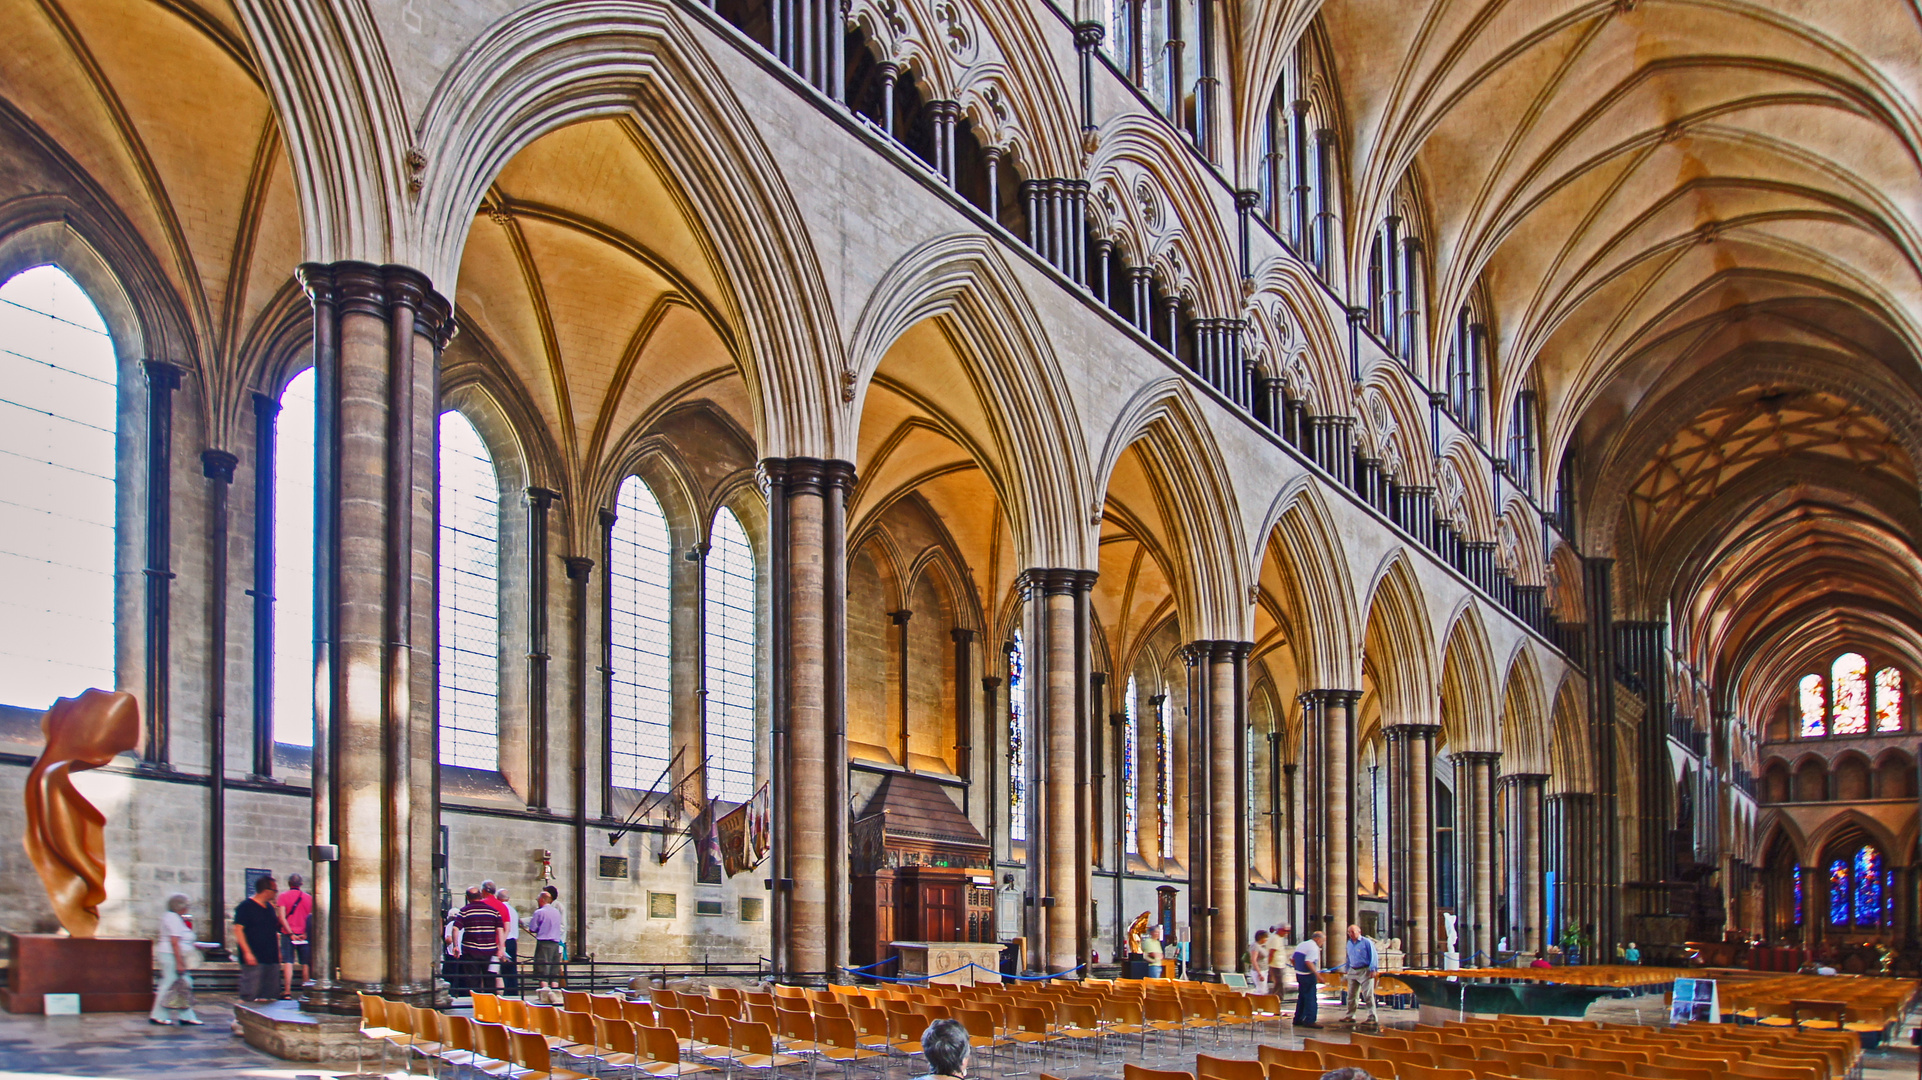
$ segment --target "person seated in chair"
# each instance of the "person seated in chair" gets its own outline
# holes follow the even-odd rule
[[[931,1071],[916,1080],[958,1080],[967,1076],[967,1067],[971,1053],[971,1043],[968,1031],[960,1022],[952,1019],[941,1019],[929,1024],[921,1038],[921,1049]]]

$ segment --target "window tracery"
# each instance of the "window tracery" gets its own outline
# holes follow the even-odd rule
[[[494,771],[499,765],[499,541],[500,494],[495,463],[472,423],[458,411],[449,411],[440,418],[439,711],[441,764]]]
[[[613,698],[610,713],[609,765],[614,785],[642,789],[654,784],[671,759],[671,585],[672,551],[666,519],[652,491],[639,476],[628,476],[617,492],[615,521],[610,535],[609,574]]]
[[[1893,665],[1875,668],[1872,680],[1869,675],[1872,665],[1863,654],[1852,651],[1837,655],[1826,673],[1810,672],[1798,679],[1794,706],[1799,721],[1796,727],[1802,738],[1898,733],[1906,729],[1903,672]]]
[[[1139,853],[1139,783],[1137,754],[1138,750],[1138,697],[1136,676],[1130,675],[1126,688],[1124,702],[1125,720],[1123,725],[1121,770],[1122,774],[1124,821],[1123,834],[1126,854]]]
[[[1837,735],[1863,734],[1868,729],[1868,690],[1866,674],[1866,662],[1860,654],[1849,652],[1838,657],[1832,667],[1832,692],[1830,732]]]
[[[1021,632],[1016,629],[1008,646],[1008,725],[1007,732],[1010,822],[1009,836],[1011,841],[1026,841],[1026,777],[1024,645]]]
[[[9,582],[8,616],[0,621],[0,701],[37,710],[90,687],[114,688],[115,507],[118,368],[108,327],[85,292],[62,269],[47,264],[17,273],[0,290],[0,478],[0,578]]]
[[[704,729],[709,797],[735,802],[745,802],[753,794],[755,771],[755,562],[746,533],[733,511],[724,506],[715,513],[704,569]]]

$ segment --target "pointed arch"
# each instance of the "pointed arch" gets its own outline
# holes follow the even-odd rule
[[[833,306],[803,220],[743,107],[722,89],[729,85],[671,6],[656,0],[563,0],[512,14],[491,26],[452,64],[423,111],[418,147],[425,162],[417,198],[422,270],[437,284],[454,282],[473,215],[492,181],[514,155],[550,131],[584,119],[619,116],[636,124],[694,220],[706,223],[705,256],[715,264],[725,289],[718,302],[755,410],[759,453],[765,456],[849,457],[853,438],[845,401],[839,399],[843,350],[832,321]]]
[[[1528,641],[1524,640],[1511,658],[1507,672],[1502,719],[1505,771],[1519,773],[1544,773],[1551,770],[1551,733],[1539,666]]]
[[[1262,557],[1274,550],[1284,589],[1290,594],[1283,598],[1294,614],[1299,633],[1292,642],[1298,650],[1303,689],[1352,689],[1360,686],[1362,642],[1360,614],[1353,605],[1357,592],[1350,581],[1341,533],[1334,528],[1322,496],[1313,482],[1306,477],[1277,495],[1264,522]]]
[[[1848,841],[1850,832],[1858,833],[1882,851],[1883,855],[1893,857],[1898,851],[1898,839],[1884,823],[1857,809],[1849,808],[1828,818],[1809,832],[1801,850],[1804,866],[1819,866],[1832,847],[1840,841]]]
[[[1443,656],[1441,695],[1443,736],[1453,751],[1501,751],[1502,743],[1495,693],[1497,684],[1492,652],[1480,611],[1472,601],[1465,601],[1451,621]]]
[[[1581,676],[1566,672],[1556,693],[1551,722],[1549,749],[1550,790],[1555,793],[1593,792],[1594,781],[1590,755],[1590,745],[1583,712],[1584,689]]]
[[[1370,586],[1364,637],[1364,656],[1375,675],[1382,702],[1383,724],[1431,722],[1436,689],[1431,659],[1435,656],[1427,609],[1413,565],[1405,549],[1398,548],[1385,558]]]
[[[1141,114],[1121,112],[1097,132],[1098,147],[1088,162],[1086,174],[1090,187],[1090,211],[1099,233],[1120,241],[1138,264],[1159,270],[1170,294],[1186,294],[1196,314],[1206,317],[1232,317],[1241,310],[1240,274],[1228,259],[1234,246],[1222,228],[1220,215],[1213,204],[1217,187],[1196,165],[1189,149],[1181,145],[1175,128]]]
[[[872,377],[893,344],[915,324],[938,317],[955,341],[989,425],[993,445],[972,447],[1006,505],[1022,566],[1085,567],[1096,565],[1095,534],[1088,517],[1100,503],[1089,481],[1088,454],[1067,383],[1038,312],[994,243],[980,234],[956,234],[932,240],[907,253],[884,274],[856,320],[847,349],[853,415],[860,416]]]
[[[1224,456],[1200,415],[1192,390],[1186,382],[1172,377],[1156,381],[1138,391],[1122,409],[1108,433],[1098,466],[1104,493],[1125,451],[1137,447],[1166,504],[1163,508],[1164,527],[1181,542],[1172,575],[1185,629],[1199,639],[1245,640],[1249,634],[1250,611],[1245,571],[1249,561],[1232,482],[1222,470]]]

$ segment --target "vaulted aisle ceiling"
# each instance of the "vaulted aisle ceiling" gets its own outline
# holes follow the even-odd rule
[[[1364,280],[1368,237],[1400,180],[1413,170],[1432,219],[1414,224],[1434,260],[1433,311],[1454,312],[1476,288],[1485,290],[1496,344],[1494,433],[1505,432],[1518,390],[1539,394],[1548,462],[1571,449],[1589,553],[1616,557],[1622,618],[1674,618],[1677,648],[1721,680],[1756,675],[1777,691],[1802,657],[1869,640],[1922,656],[1922,581],[1917,574],[1916,432],[1922,429],[1922,235],[1917,224],[1922,202],[1922,10],[1874,0],[1753,4],[1722,0],[1481,0],[1330,0],[1300,3],[1260,21],[1315,32],[1331,57],[1349,163],[1349,282]],[[1446,357],[1448,319],[1435,319],[1428,356]]]

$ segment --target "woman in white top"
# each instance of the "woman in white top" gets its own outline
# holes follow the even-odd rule
[[[151,1023],[170,1026],[176,1023],[199,1026],[204,1023],[195,1014],[190,1001],[185,1009],[169,1009],[161,1005],[177,981],[191,996],[192,986],[190,970],[198,953],[191,927],[185,917],[189,904],[188,896],[176,893],[169,897],[160,918],[160,931],[156,951],[161,973],[150,1018]]]

